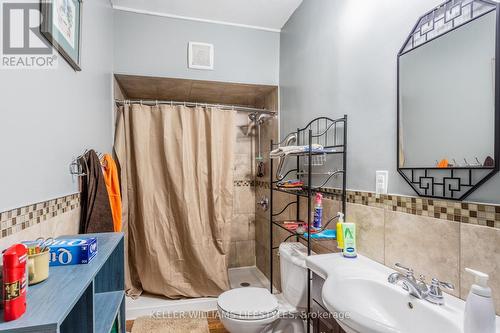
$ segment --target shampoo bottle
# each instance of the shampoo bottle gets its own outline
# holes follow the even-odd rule
[[[340,212],[338,214],[339,217],[338,220],[336,227],[337,247],[337,248],[342,250],[344,248],[343,237],[343,230],[342,226],[344,222],[344,214]]]
[[[322,199],[323,197],[321,193],[317,193],[315,199],[314,217],[313,222],[313,227],[319,229],[322,227],[322,209],[323,211],[322,203]]]
[[[470,292],[467,298],[465,309],[464,324],[464,333],[495,333],[495,325],[496,317],[494,303],[492,297],[492,291],[487,285],[489,277],[487,274],[467,268],[465,270],[475,276],[475,284],[472,285]]]

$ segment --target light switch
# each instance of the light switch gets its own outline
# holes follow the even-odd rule
[[[376,194],[378,195],[383,194],[387,194],[388,192],[388,171],[376,171]]]

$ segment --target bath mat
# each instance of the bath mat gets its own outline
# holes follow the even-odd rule
[[[143,317],[139,317],[134,322],[131,333],[184,333],[188,332],[193,333],[209,333],[209,329],[207,319],[202,317],[200,318],[163,318]]]

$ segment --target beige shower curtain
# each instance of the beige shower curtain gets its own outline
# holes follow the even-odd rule
[[[233,149],[235,142],[234,112],[211,108],[160,105],[151,107],[143,105],[126,105],[118,110],[115,144],[115,151],[120,165],[124,208],[124,222],[127,268],[126,286],[128,296],[139,296],[143,291],[172,298],[216,296],[229,288],[227,270],[233,190]]]

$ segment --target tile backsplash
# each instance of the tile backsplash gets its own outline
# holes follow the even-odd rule
[[[80,196],[78,193],[29,205],[0,213],[0,238],[8,237],[21,231],[63,214],[79,208],[80,206]]]

